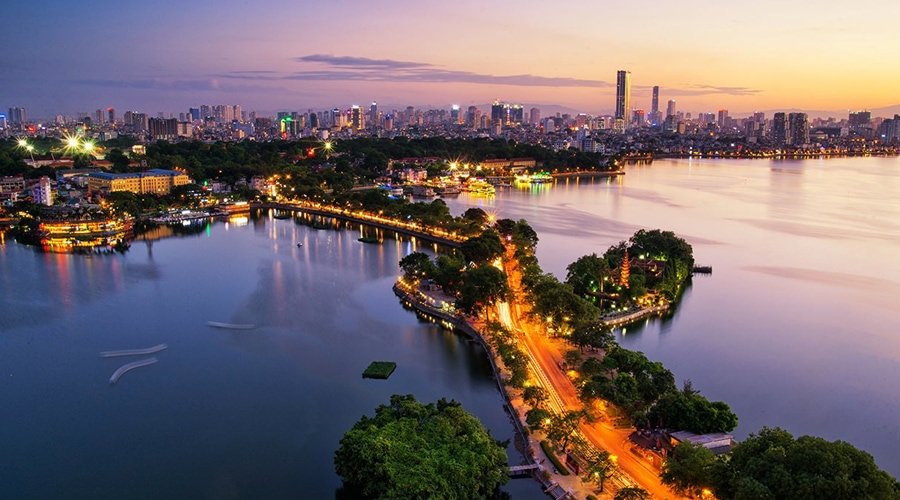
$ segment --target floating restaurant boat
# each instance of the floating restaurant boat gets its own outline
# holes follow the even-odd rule
[[[495,194],[496,190],[494,186],[483,180],[475,179],[470,179],[467,184],[467,190],[471,193],[477,195],[487,196],[491,196]]]

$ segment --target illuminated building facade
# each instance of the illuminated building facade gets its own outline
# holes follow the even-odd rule
[[[186,174],[174,170],[152,169],[145,172],[137,173],[126,173],[122,174],[102,172],[89,174],[88,187],[90,192],[106,192],[127,191],[140,194],[151,194],[162,195],[167,194],[175,187],[188,184],[192,181]]]

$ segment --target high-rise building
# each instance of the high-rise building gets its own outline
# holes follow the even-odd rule
[[[370,128],[377,128],[378,122],[378,109],[377,102],[373,101],[370,106],[368,118],[368,121]]]
[[[849,112],[849,124],[851,128],[859,128],[867,126],[871,123],[871,112],[867,111],[859,111],[855,112]]]
[[[13,125],[24,125],[27,121],[27,115],[25,107],[10,107],[8,111],[7,117],[10,124]]]
[[[728,125],[729,113],[727,109],[720,109],[718,111],[717,124],[720,128],[724,128]]]
[[[617,73],[616,102],[615,115],[617,127],[621,126],[624,131],[625,122],[628,118],[631,112],[631,75],[630,71],[620,69]]]
[[[236,121],[241,122],[243,121],[242,110],[241,106],[239,105],[233,105],[232,108],[232,121]]]
[[[669,100],[667,104],[667,106],[666,117],[674,117],[676,114],[676,100]]]
[[[641,127],[645,125],[646,121],[645,111],[643,109],[633,110],[632,123],[635,127]]]
[[[653,86],[652,90],[651,113],[655,114],[659,112],[659,86]]]
[[[359,130],[363,128],[363,121],[361,108],[357,105],[352,105],[350,112],[350,124],[351,128],[355,130]]]
[[[115,110],[113,107],[109,107],[106,111],[107,111],[108,122],[111,124],[115,124],[116,120],[116,115]]]
[[[0,130],[4,129],[8,127],[8,123],[7,118],[5,114],[0,113]]]
[[[152,140],[174,140],[178,135],[178,121],[174,118],[169,119],[161,118],[150,118],[148,121],[149,132]]]
[[[789,140],[787,120],[786,114],[782,112],[778,112],[773,115],[772,138],[776,145],[781,146],[788,144]]]
[[[806,113],[791,113],[788,115],[790,143],[795,146],[803,146],[809,144],[810,140],[809,121]]]
[[[456,104],[451,106],[450,115],[450,120],[452,124],[457,125],[462,123],[460,110],[460,106]]]
[[[507,105],[508,113],[507,111],[509,123],[520,124],[524,122],[524,109],[522,105],[516,104]]]
[[[100,124],[104,122],[105,116],[102,110],[101,109],[97,109],[96,111],[95,109],[95,123]]]
[[[201,113],[199,108],[195,108],[191,107],[193,108],[189,108],[189,116],[190,120],[195,121],[200,121],[201,119]]]
[[[505,124],[508,120],[508,113],[509,109],[507,105],[499,101],[495,101],[492,105],[491,110],[491,114],[490,118],[492,124],[497,123]]]
[[[538,126],[541,118],[541,113],[539,108],[534,107],[530,109],[529,123],[534,126]]]

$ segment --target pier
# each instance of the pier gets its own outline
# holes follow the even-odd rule
[[[109,380],[109,384],[114,384],[126,373],[137,368],[157,363],[158,361],[157,357],[152,357],[152,358],[136,361],[122,366],[113,373]]]

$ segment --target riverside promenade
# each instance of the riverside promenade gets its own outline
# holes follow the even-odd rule
[[[405,222],[382,216],[380,214],[312,202],[271,202],[267,203],[252,203],[250,208],[260,208],[299,212],[342,220],[384,229],[415,238],[455,248],[459,247],[466,238],[454,232],[449,232],[439,228],[429,227],[417,222]]]

